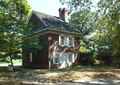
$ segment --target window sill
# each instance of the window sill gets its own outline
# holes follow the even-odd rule
[[[60,45],[58,46],[65,47],[74,47],[76,46],[72,46],[64,45]]]
[[[60,63],[52,63],[55,65],[60,65]]]
[[[73,46],[67,46],[70,47],[75,47]]]
[[[64,45],[60,45],[58,46],[65,47],[65,45]]]

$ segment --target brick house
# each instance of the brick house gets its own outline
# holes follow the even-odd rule
[[[67,12],[65,8],[60,8],[59,11],[59,17],[53,16],[48,15],[40,12],[34,11],[32,11],[32,14],[30,18],[30,22],[35,26],[32,31],[38,36],[40,41],[41,49],[36,50],[32,52],[31,53],[29,49],[24,49],[23,52],[23,61],[22,63],[23,67],[44,68],[65,68],[72,65],[77,63],[78,58],[79,54],[80,42],[79,43],[80,37],[79,33],[77,33],[76,29],[73,27],[68,23],[66,21]]]

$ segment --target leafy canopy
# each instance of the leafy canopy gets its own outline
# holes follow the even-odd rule
[[[1,43],[3,46],[0,46],[1,53],[5,55],[2,57],[6,57],[10,56],[11,64],[13,58],[17,58],[17,56],[22,50],[21,51],[21,46],[22,40],[25,35],[30,34],[28,33],[30,26],[28,24],[28,17],[30,13],[30,7],[26,0],[1,0],[0,3],[0,37],[2,37],[1,40],[2,40]]]

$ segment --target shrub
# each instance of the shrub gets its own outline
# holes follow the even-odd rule
[[[79,63],[82,65],[93,65],[95,63],[95,59],[92,55],[91,53],[80,53]]]

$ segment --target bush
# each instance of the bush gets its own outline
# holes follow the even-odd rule
[[[112,53],[110,52],[100,52],[99,54],[98,52],[97,59],[100,60],[100,64],[103,65],[105,65],[110,66],[112,63]]]
[[[92,55],[91,53],[80,53],[79,63],[82,65],[93,65],[95,63],[95,59]]]
[[[117,56],[112,57],[112,66],[119,67],[120,67],[120,56],[117,55]]]

